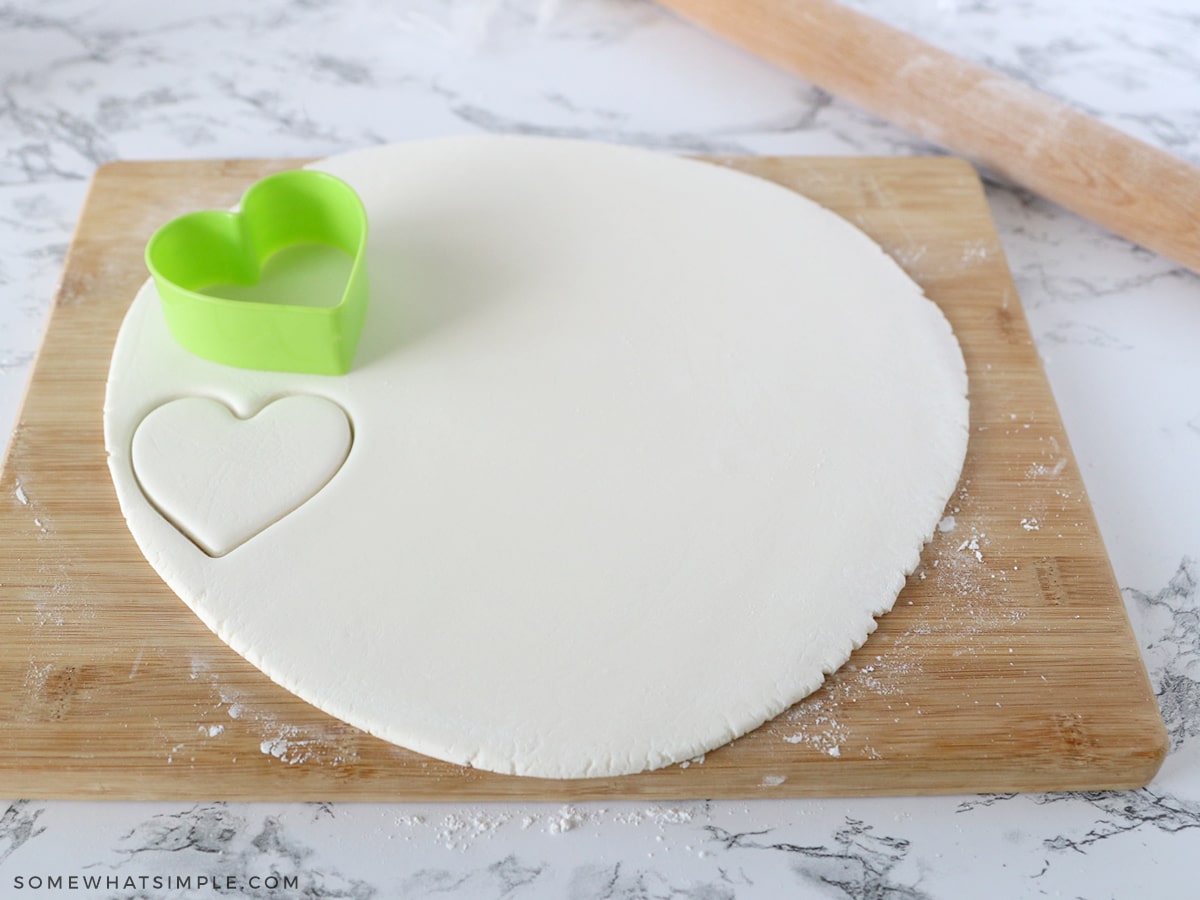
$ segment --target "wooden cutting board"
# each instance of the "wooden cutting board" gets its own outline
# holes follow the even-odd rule
[[[713,161],[778,181],[841,213],[877,240],[946,312],[962,345],[970,374],[972,433],[964,474],[943,525],[896,604],[870,639],[820,691],[761,728],[702,759],[636,776],[570,782],[505,777],[442,763],[382,742],[325,715],[275,685],[212,635],[155,575],[127,532],[107,473],[100,412],[109,357],[124,311],[145,277],[141,249],[155,227],[186,210],[230,207],[251,182],[297,160],[118,163],[101,168],[94,181],[66,262],[62,284],[0,480],[0,796],[209,800],[714,798],[1122,788],[1145,785],[1165,758],[1167,737],[1077,469],[975,174],[967,164],[949,159],[738,159]]]

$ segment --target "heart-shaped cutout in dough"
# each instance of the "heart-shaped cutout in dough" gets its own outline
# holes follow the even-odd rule
[[[209,556],[221,558],[313,498],[334,476],[348,457],[353,435],[348,416],[339,404],[315,395],[293,395],[273,401],[249,418],[239,418],[227,405],[211,398],[189,397],[168,402],[145,416],[132,437],[133,470],[144,493],[159,512]]]

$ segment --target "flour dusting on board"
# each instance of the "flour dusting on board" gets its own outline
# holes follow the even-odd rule
[[[270,728],[275,732],[273,736],[264,738],[260,744],[260,751],[289,765],[295,765],[315,760],[336,765],[346,761],[340,755],[328,756],[329,749],[324,739],[307,736],[303,730],[295,726],[271,724]]]
[[[964,266],[987,260],[991,254],[987,243],[981,240],[964,242],[959,261],[960,265]]]
[[[966,551],[973,554],[977,561],[983,562],[983,557],[980,542],[986,539],[986,533],[973,534],[970,538],[963,541],[958,547],[958,552]]]
[[[40,583],[29,587],[26,592],[33,605],[35,615],[34,624],[38,629],[53,628],[89,623],[95,620],[96,612],[85,591],[79,590],[70,570],[63,564],[41,564],[37,568]]]
[[[24,686],[29,694],[36,698],[43,693],[53,667],[52,663],[39,664],[31,663],[27,669],[24,681]]]
[[[1027,469],[1026,476],[1031,478],[1055,477],[1061,474],[1067,464],[1067,457],[1061,457],[1050,466],[1039,463],[1034,463]]]
[[[803,746],[830,757],[841,757],[853,738],[849,728],[839,720],[838,710],[846,705],[855,703],[867,692],[880,698],[901,692],[901,675],[912,670],[912,663],[893,659],[887,663],[881,655],[875,657],[875,663],[863,666],[850,662],[827,680],[821,690],[793,707],[769,726],[771,732],[790,744]],[[878,758],[880,754],[867,742],[854,753],[867,758]],[[774,786],[764,779],[763,786]]]
[[[36,504],[31,498],[22,479],[18,478],[14,480],[13,496],[17,502],[34,514],[30,520],[39,533],[39,540],[51,534],[51,529],[45,517],[45,513],[39,508],[41,504]]]
[[[46,590],[39,591],[39,598],[35,606],[37,616],[36,623],[39,627],[56,626],[61,626],[65,623],[67,614],[70,608],[70,597],[65,597],[62,584],[53,584]]]
[[[974,654],[1008,632],[1027,612],[1009,597],[1011,573],[1021,570],[1007,558],[1002,538],[980,528],[977,516],[968,478],[964,479],[941,520],[914,576],[918,601],[899,596],[896,608],[882,621],[888,626],[874,636],[815,693],[801,701],[766,727],[783,741],[829,757],[882,758],[870,735],[843,722],[842,711],[872,707],[879,715],[880,730],[873,740],[886,741],[888,726],[925,714],[917,701],[908,697],[907,686],[922,673],[932,645],[950,638],[954,657]],[[1038,519],[1027,517],[1021,525],[1037,527]],[[846,719],[860,723],[861,714]]]
[[[319,727],[296,725],[282,722],[273,714],[249,709],[241,693],[220,683],[219,676],[203,658],[193,655],[191,662],[190,679],[207,681],[213,696],[213,708],[224,710],[229,719],[247,722],[258,731],[260,753],[291,766],[310,763],[336,767],[354,762],[358,756],[352,732],[331,734]],[[198,729],[204,737],[214,738],[225,734],[225,724],[201,724]]]
[[[928,246],[924,244],[910,245],[909,246],[891,249],[890,253],[897,263],[907,270],[912,266],[920,262],[928,253]]]

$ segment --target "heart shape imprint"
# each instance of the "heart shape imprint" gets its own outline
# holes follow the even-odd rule
[[[346,182],[319,171],[295,170],[273,174],[253,185],[243,196],[239,212],[210,210],[191,213],[168,222],[151,237],[144,255],[161,300],[164,316],[173,338],[191,353],[222,364],[251,369],[338,375],[350,370],[366,316],[368,292],[365,262],[367,223],[363,202]],[[344,252],[353,261],[340,300],[332,305],[323,298],[301,295],[274,302],[234,299],[231,288],[258,284],[266,263],[280,251],[314,244]],[[313,286],[305,282],[301,290],[310,295]]]
[[[132,465],[140,486],[153,506],[209,556],[222,557],[309,501],[332,479],[348,457],[353,439],[349,418],[340,405],[316,395],[291,395],[271,402],[250,418],[239,419],[228,406],[211,398],[191,397],[175,400],[156,408],[141,421],[132,438]]]

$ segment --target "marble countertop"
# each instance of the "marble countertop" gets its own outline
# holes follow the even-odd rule
[[[1128,792],[848,800],[500,805],[0,802],[0,895],[137,897],[229,896],[339,898],[400,897],[741,898],[791,896],[872,898],[1165,897],[1185,894],[1200,850],[1200,661],[1200,278],[1020,190],[989,179],[989,201],[1171,733],[1171,752],[1158,778],[1146,789]],[[20,0],[0,8],[0,435],[11,433],[88,177],[110,159],[321,155],[375,143],[488,130],[595,138],[683,153],[899,155],[933,152],[926,142],[706,36],[644,0],[281,0],[188,4]],[[1061,98],[1150,143],[1200,164],[1200,10],[1194,0],[1151,0],[1147,3],[1013,0],[858,0],[854,6]],[[43,880],[51,875],[103,877],[100,888],[50,889]]]

